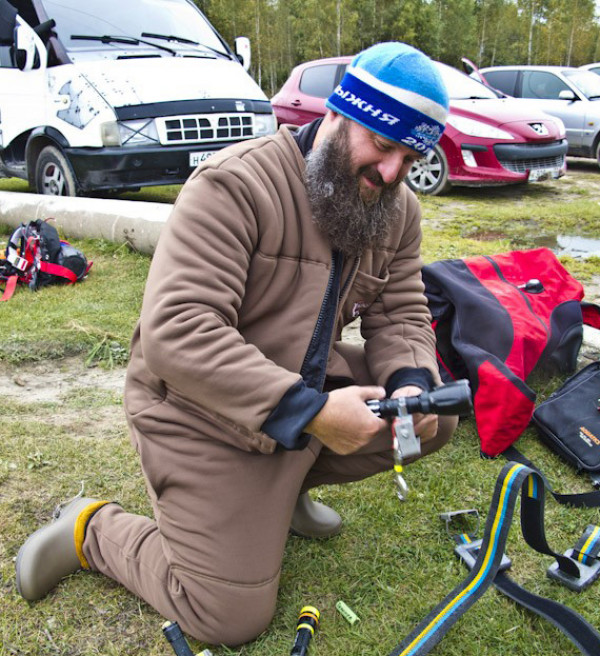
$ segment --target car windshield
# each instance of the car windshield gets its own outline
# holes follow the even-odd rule
[[[200,12],[186,0],[78,0],[41,0],[48,18],[56,20],[56,30],[61,41],[69,51],[93,48],[102,49],[122,49],[126,46],[142,46],[163,54],[177,51],[190,53],[203,46],[210,51],[229,56],[226,47]]]
[[[488,87],[454,68],[438,62],[437,65],[446,86],[450,98],[454,100],[469,99],[498,99],[498,94]]]
[[[563,75],[589,99],[595,99],[600,98],[600,76],[590,71],[576,69],[572,70],[563,70]]]

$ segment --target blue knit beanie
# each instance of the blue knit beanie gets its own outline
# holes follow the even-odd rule
[[[377,44],[361,52],[352,61],[340,83],[326,102],[326,107],[355,121],[367,128],[392,140],[403,144],[421,153],[425,154],[438,142],[444,129],[449,105],[448,95],[442,79],[433,62],[422,52],[408,45],[397,42],[386,42]]]

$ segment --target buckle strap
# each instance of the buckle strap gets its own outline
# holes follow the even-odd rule
[[[507,536],[511,523],[518,493],[522,491],[521,510],[521,524],[524,538],[528,544],[538,552],[554,556],[557,561],[556,566],[560,574],[580,578],[586,566],[570,557],[555,553],[547,543],[544,530],[544,478],[540,473],[522,464],[509,462],[502,470],[497,480],[482,540],[472,540],[471,534],[463,533],[454,539],[458,544],[455,551],[470,568],[468,576],[439,604],[424,619],[400,644],[389,656],[421,656],[428,654],[454,624],[496,580],[500,580],[501,591],[515,599],[515,588],[524,605],[552,622],[588,656],[596,656],[600,651],[600,634],[577,613],[555,602],[541,598],[543,603],[536,602],[533,595],[512,582],[504,572],[511,565],[504,553]],[[585,538],[580,548],[587,554],[596,550],[600,529],[597,533],[593,528]],[[458,510],[454,515],[443,517],[447,524],[457,515],[466,513]]]
[[[506,541],[519,491],[527,484],[529,491],[543,489],[543,482],[538,474],[524,465],[510,462],[502,470],[497,480],[480,548],[473,567],[466,578],[439,604],[422,621],[399,645],[389,656],[420,656],[428,653],[437,644],[460,617],[482,596],[494,579],[500,568],[504,554]],[[528,484],[531,478],[536,479],[536,486]]]
[[[574,547],[574,555],[578,561],[586,565],[592,565],[597,561],[600,550],[600,527],[595,525],[590,524],[585,529],[581,537]]]
[[[600,527],[593,525],[588,525],[573,549],[569,549],[563,554],[563,558],[569,559],[576,564],[579,572],[578,576],[571,575],[562,568],[559,562],[554,563],[547,569],[547,575],[561,583],[570,589],[579,592],[593,583],[600,575],[600,560],[598,556],[600,549]]]

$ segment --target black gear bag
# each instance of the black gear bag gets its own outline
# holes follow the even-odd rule
[[[580,471],[588,472],[595,487],[600,489],[600,360],[588,365],[567,379],[565,383],[537,407],[533,413],[532,420],[538,431],[542,440],[567,461]]]

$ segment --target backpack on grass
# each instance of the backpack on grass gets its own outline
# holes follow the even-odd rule
[[[38,220],[20,224],[9,238],[5,252],[5,258],[0,260],[0,281],[6,282],[3,294],[0,301],[6,301],[11,298],[18,284],[26,285],[34,291],[46,285],[60,283],[71,284],[83,279],[91,267],[83,253],[65,241],[61,240],[55,227],[46,220]]]
[[[483,455],[496,457],[514,443],[531,422],[537,393],[525,382],[535,368],[544,368],[570,375],[576,368],[578,354],[583,338],[583,323],[600,329],[600,306],[583,301],[583,285],[572,276],[548,248],[527,250],[435,262],[423,268],[423,279],[435,330],[438,362],[442,379],[446,382],[459,378],[468,378],[473,392],[474,413]]]

